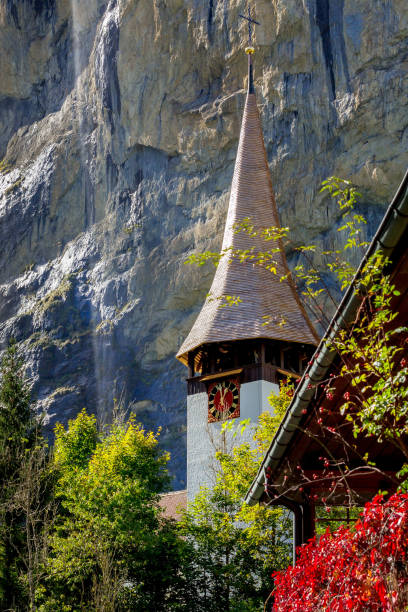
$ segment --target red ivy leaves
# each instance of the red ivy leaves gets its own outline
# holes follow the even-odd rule
[[[314,538],[298,550],[299,556],[296,566],[274,574],[275,586],[273,612],[305,612],[321,610],[333,612],[393,612],[404,609],[408,596],[408,494],[394,494],[387,502],[379,495],[366,505],[359,521],[351,528],[342,526],[332,534],[328,531],[317,542]]]

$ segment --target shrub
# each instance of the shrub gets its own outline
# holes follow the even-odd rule
[[[298,561],[295,566],[274,574],[275,584],[273,610],[281,612],[297,612],[319,611],[342,612],[399,612],[408,609],[408,570],[407,566],[408,544],[408,495],[404,493],[396,493],[386,502],[380,494],[365,506],[360,518],[352,528],[341,527],[331,534],[328,530],[317,542],[316,537],[298,549]]]

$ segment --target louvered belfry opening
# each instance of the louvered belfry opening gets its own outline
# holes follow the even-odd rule
[[[231,190],[222,248],[223,255],[217,268],[209,294],[190,332],[177,354],[177,358],[189,367],[189,376],[202,375],[247,366],[268,364],[274,368],[300,373],[303,369],[302,362],[310,356],[318,340],[316,333],[301,303],[290,276],[282,244],[277,240],[265,240],[261,233],[265,228],[279,227],[279,221],[265,149],[261,123],[252,81],[252,59],[249,55],[248,88]],[[279,249],[273,256],[276,272],[271,271],[249,259],[241,262],[234,252],[252,250],[253,254]],[[236,229],[247,221],[258,235],[252,237],[248,232]],[[234,305],[227,305],[226,296],[240,297],[240,302]],[[265,368],[259,367],[253,376],[265,374]]]
[[[281,380],[288,379],[296,380],[304,371],[315,349],[313,345],[263,339],[205,344],[189,353],[188,365],[189,369],[188,380],[188,395],[206,391],[206,381],[218,378],[224,378],[238,375],[242,384],[259,380],[263,380],[274,383],[279,384]]]

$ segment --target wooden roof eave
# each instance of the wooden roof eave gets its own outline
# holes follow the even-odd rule
[[[298,429],[299,423],[302,417],[302,410],[308,407],[314,396],[315,389],[310,386],[324,381],[337,353],[329,349],[328,346],[339,330],[345,327],[353,321],[360,303],[360,299],[354,292],[353,288],[367,260],[376,252],[381,250],[386,256],[391,256],[408,226],[408,169],[401,183],[383,218],[381,223],[367,251],[362,260],[351,285],[346,292],[332,320],[315,353],[318,357],[313,360],[304,373],[285,415],[275,435],[255,478],[248,491],[244,500],[247,504],[252,505],[259,502],[264,491],[266,469],[271,475],[279,466],[289,445]]]

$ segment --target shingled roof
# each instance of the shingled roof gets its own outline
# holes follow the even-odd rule
[[[253,249],[254,253],[267,251],[282,245],[275,241],[266,241],[259,233],[255,238],[243,231],[236,232],[235,226],[249,218],[251,224],[258,231],[271,226],[280,226],[265,149],[260,118],[253,86],[251,56],[249,56],[249,69],[248,88],[230,196],[229,206],[222,247],[223,255],[217,268],[209,294],[197,319],[177,355],[180,361],[187,363],[188,353],[204,344],[225,341],[265,338],[311,344],[316,344],[318,339],[290,279],[283,281],[279,280],[289,272],[282,247],[275,257],[277,274],[247,260],[242,262],[231,254],[236,250]],[[238,296],[242,301],[236,305],[222,307],[225,296]]]

